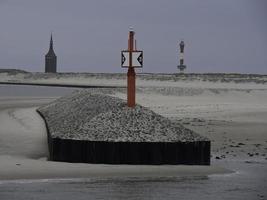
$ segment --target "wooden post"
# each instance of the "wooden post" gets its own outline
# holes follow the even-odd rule
[[[134,31],[131,30],[129,33],[129,42],[128,46],[129,56],[129,66],[127,76],[127,103],[128,107],[130,107],[134,108],[136,103],[135,102],[136,84],[136,75],[134,67],[132,65],[132,53],[134,50]]]

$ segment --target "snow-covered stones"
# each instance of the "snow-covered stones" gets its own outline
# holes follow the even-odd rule
[[[38,109],[38,111],[44,119],[46,123],[48,131],[49,159],[55,161],[95,163],[116,164],[183,164],[210,165],[210,141],[206,138],[202,137],[179,124],[175,123],[143,106],[138,105],[134,108],[127,107],[126,102],[118,98],[106,95],[102,92],[98,93],[85,90],[81,90],[70,95],[59,99],[49,104]]]
[[[129,108],[124,100],[99,93],[92,93],[87,90],[80,90],[68,96],[59,99],[49,104],[38,109],[45,119],[52,138],[70,139],[77,140],[103,141],[126,142],[179,142],[206,141],[207,139],[182,126],[181,124],[175,123],[168,119],[142,106],[138,105],[134,108]]]

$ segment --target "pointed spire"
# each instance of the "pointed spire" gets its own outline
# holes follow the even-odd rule
[[[51,32],[50,45],[50,49],[54,50],[53,49],[53,39],[52,32]]]
[[[50,41],[50,45],[48,53],[47,52],[46,56],[51,56],[55,57],[56,56],[54,51],[53,48],[53,38],[52,33],[51,31]]]

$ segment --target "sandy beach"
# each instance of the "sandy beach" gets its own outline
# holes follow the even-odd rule
[[[262,188],[266,182],[267,178],[263,171],[267,170],[267,84],[260,84],[252,82],[236,83],[232,82],[228,83],[197,81],[180,81],[176,82],[159,80],[140,80],[142,87],[138,87],[137,102],[170,119],[181,123],[186,127],[212,140],[211,151],[211,166],[169,166],[165,165],[157,166],[104,165],[62,163],[47,161],[46,129],[43,121],[36,111],[36,108],[50,102],[59,97],[70,93],[76,89],[52,88],[37,86],[22,86],[0,85],[1,94],[0,99],[0,180],[4,181],[32,179],[41,180],[48,179],[53,180],[57,179],[88,178],[137,177],[198,177],[219,175],[223,176],[227,175],[245,177],[245,181],[253,180],[252,188],[258,188],[254,190],[261,195],[266,195]],[[126,99],[125,89],[100,89],[104,93],[109,93],[110,95]],[[122,80],[102,79],[96,80],[103,85]],[[226,179],[217,178],[221,181]],[[240,179],[235,179],[236,183]]]
[[[14,99],[1,100],[1,106],[6,105],[10,105],[10,101],[14,107],[14,101],[18,102],[15,107],[2,109],[1,108],[0,117],[1,149],[0,162],[0,179],[3,180],[30,179],[46,179],[69,178],[89,178],[96,177],[100,178],[115,177],[162,177],[185,176],[202,176],[214,174],[233,173],[233,171],[224,168],[217,165],[207,166],[189,166],[181,165],[175,166],[162,165],[158,166],[118,165],[84,164],[56,162],[47,161],[48,151],[46,140],[46,130],[44,122],[37,112],[36,113],[36,104],[44,103],[44,99],[36,99],[29,101],[18,97],[16,100]],[[54,98],[47,98],[46,101],[50,101]],[[29,107],[30,103],[35,106],[33,107]]]

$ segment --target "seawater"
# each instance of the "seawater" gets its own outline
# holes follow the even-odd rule
[[[162,199],[168,200],[177,199],[196,199],[200,200],[215,199],[223,200],[227,199],[236,200],[247,200],[266,199],[267,195],[266,188],[267,184],[266,171],[266,163],[257,163],[245,164],[238,162],[231,164],[230,168],[237,169],[235,173],[223,175],[218,175],[191,177],[165,177],[151,178],[147,177],[139,178],[112,178],[100,179],[96,178],[92,179],[52,179],[30,180],[22,180],[0,181],[0,200],[7,200],[13,199],[20,200],[38,199],[43,200],[81,200],[85,199],[89,200],[102,199],[153,199],[157,200]]]
[[[63,96],[70,93],[75,90],[79,90],[76,88],[71,88],[57,87],[41,86],[37,86],[17,85],[4,85],[0,84],[0,97],[52,97]]]

